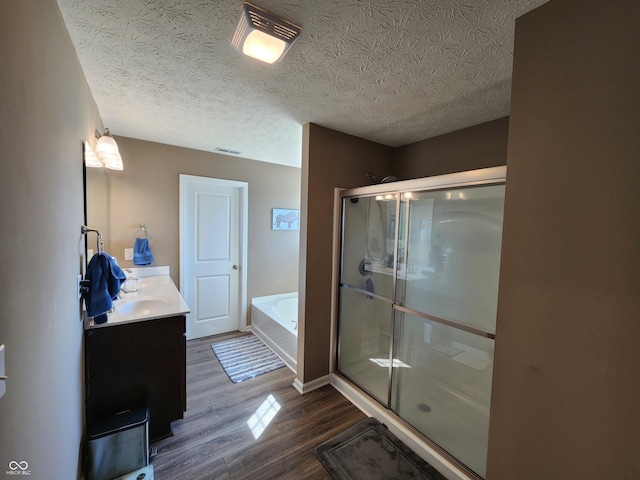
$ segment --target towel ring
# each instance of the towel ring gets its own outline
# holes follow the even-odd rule
[[[148,238],[146,225],[142,224],[140,224],[140,228],[135,232],[134,237],[139,238]]]

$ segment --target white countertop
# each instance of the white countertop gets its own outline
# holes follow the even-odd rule
[[[113,302],[114,310],[108,313],[108,318],[106,323],[97,324],[91,319],[85,320],[85,328],[99,328],[172,316],[184,315],[191,312],[169,275],[169,267],[136,267],[123,270],[128,278],[134,277],[138,279],[138,291],[128,293],[121,291],[118,299]]]

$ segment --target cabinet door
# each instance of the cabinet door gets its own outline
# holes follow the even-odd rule
[[[186,372],[185,320],[183,316],[178,316],[92,329],[85,331],[86,386],[86,411],[88,428],[97,419],[130,409],[146,406],[150,409],[149,437],[153,441],[171,435],[171,422],[182,417],[186,407]]]

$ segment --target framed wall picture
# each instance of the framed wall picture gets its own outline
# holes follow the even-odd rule
[[[285,209],[274,208],[272,212],[272,230],[299,230],[300,226],[299,217],[299,210]]]

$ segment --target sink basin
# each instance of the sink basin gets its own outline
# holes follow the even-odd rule
[[[160,309],[172,305],[172,303],[170,299],[159,297],[150,297],[141,299],[133,300],[122,305],[117,308],[118,313],[125,315],[147,315],[155,313]]]
[[[189,313],[189,309],[169,275],[169,267],[160,267],[135,267],[126,270],[129,277],[137,279],[137,290],[135,282],[131,282],[130,288],[122,289],[118,297],[113,302],[113,310],[109,312],[107,321],[99,324],[87,316],[85,324],[85,329],[106,327],[143,321],[153,320],[168,317],[182,316]]]

